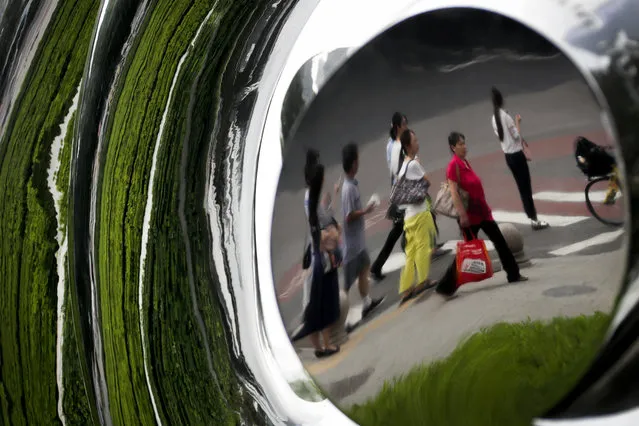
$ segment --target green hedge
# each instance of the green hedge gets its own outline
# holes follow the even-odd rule
[[[602,342],[610,320],[608,315],[598,312],[594,315],[571,318],[556,318],[549,322],[531,321],[514,324],[501,323],[478,332],[462,343],[445,359],[417,367],[403,377],[387,383],[376,397],[364,404],[351,407],[347,413],[362,426],[385,425],[395,424],[409,426],[416,425],[475,426],[530,425],[532,419],[540,415],[560,399],[577,381],[586,370]]]

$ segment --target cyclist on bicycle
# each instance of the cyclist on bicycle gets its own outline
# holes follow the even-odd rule
[[[601,146],[596,144],[581,136],[575,139],[575,158],[579,169],[589,178],[604,176],[610,176],[608,188],[606,195],[604,199],[604,204],[609,205],[614,204],[616,200],[616,196],[619,190],[619,186],[616,161],[614,156],[607,152],[613,149],[611,146]]]

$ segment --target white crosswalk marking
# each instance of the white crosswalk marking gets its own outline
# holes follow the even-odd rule
[[[585,203],[585,192],[571,192],[549,191],[542,191],[534,194],[533,199],[541,201],[558,202]],[[604,202],[606,191],[591,191],[589,195],[591,202]],[[618,192],[614,199],[618,199],[622,197],[622,193]]]
[[[403,252],[395,252],[390,255],[382,268],[382,274],[388,274],[397,271],[404,267],[406,257]]]
[[[591,238],[578,242],[569,245],[556,250],[550,252],[550,254],[557,256],[562,256],[578,252],[592,246],[606,244],[614,241],[625,232],[622,228],[618,230],[599,234]]]
[[[508,223],[529,225],[531,222],[524,212],[513,212],[497,210],[492,211],[495,222],[502,223]],[[589,218],[585,216],[571,216],[549,215],[539,214],[537,219],[547,222],[552,227],[563,227],[572,225],[587,219]]]
[[[585,240],[573,243],[549,252],[550,255],[557,256],[563,256],[580,252],[587,248],[613,242],[622,235],[624,231],[620,229],[614,231],[601,233]],[[542,191],[534,194],[533,197],[536,200],[563,203],[585,203],[585,194],[583,191],[573,192],[551,191]],[[579,222],[588,218],[581,216],[564,216],[561,225],[554,223],[550,220],[546,219],[540,215],[540,219],[545,220],[553,226],[568,226]],[[590,201],[598,203],[603,202],[607,191],[593,191],[589,193]],[[619,191],[615,198],[618,199],[623,196]]]

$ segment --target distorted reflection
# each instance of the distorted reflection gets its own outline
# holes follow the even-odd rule
[[[364,47],[321,89],[285,147],[284,164],[277,193],[272,232],[273,267],[281,315],[304,365],[327,395],[361,424],[527,424],[560,398],[584,372],[603,339],[624,266],[624,201],[618,154],[601,121],[601,112],[577,68],[545,39],[517,23],[480,11],[453,10],[428,14],[403,22]],[[464,26],[464,19],[474,19],[473,27]]]

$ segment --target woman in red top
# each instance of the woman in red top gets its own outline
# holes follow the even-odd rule
[[[476,175],[466,158],[467,150],[464,135],[458,132],[453,132],[449,135],[448,143],[453,156],[447,168],[446,175],[454,204],[458,214],[458,222],[463,233],[467,239],[474,239],[481,229],[493,243],[503,266],[507,274],[508,282],[512,283],[527,280],[527,278],[521,275],[517,263],[492,215],[491,209],[488,205],[480,178]],[[457,289],[456,280],[456,263],[454,260],[437,287],[436,291],[441,294],[449,296],[455,293]],[[458,192],[458,186],[467,192],[469,196],[468,209],[464,208]]]

